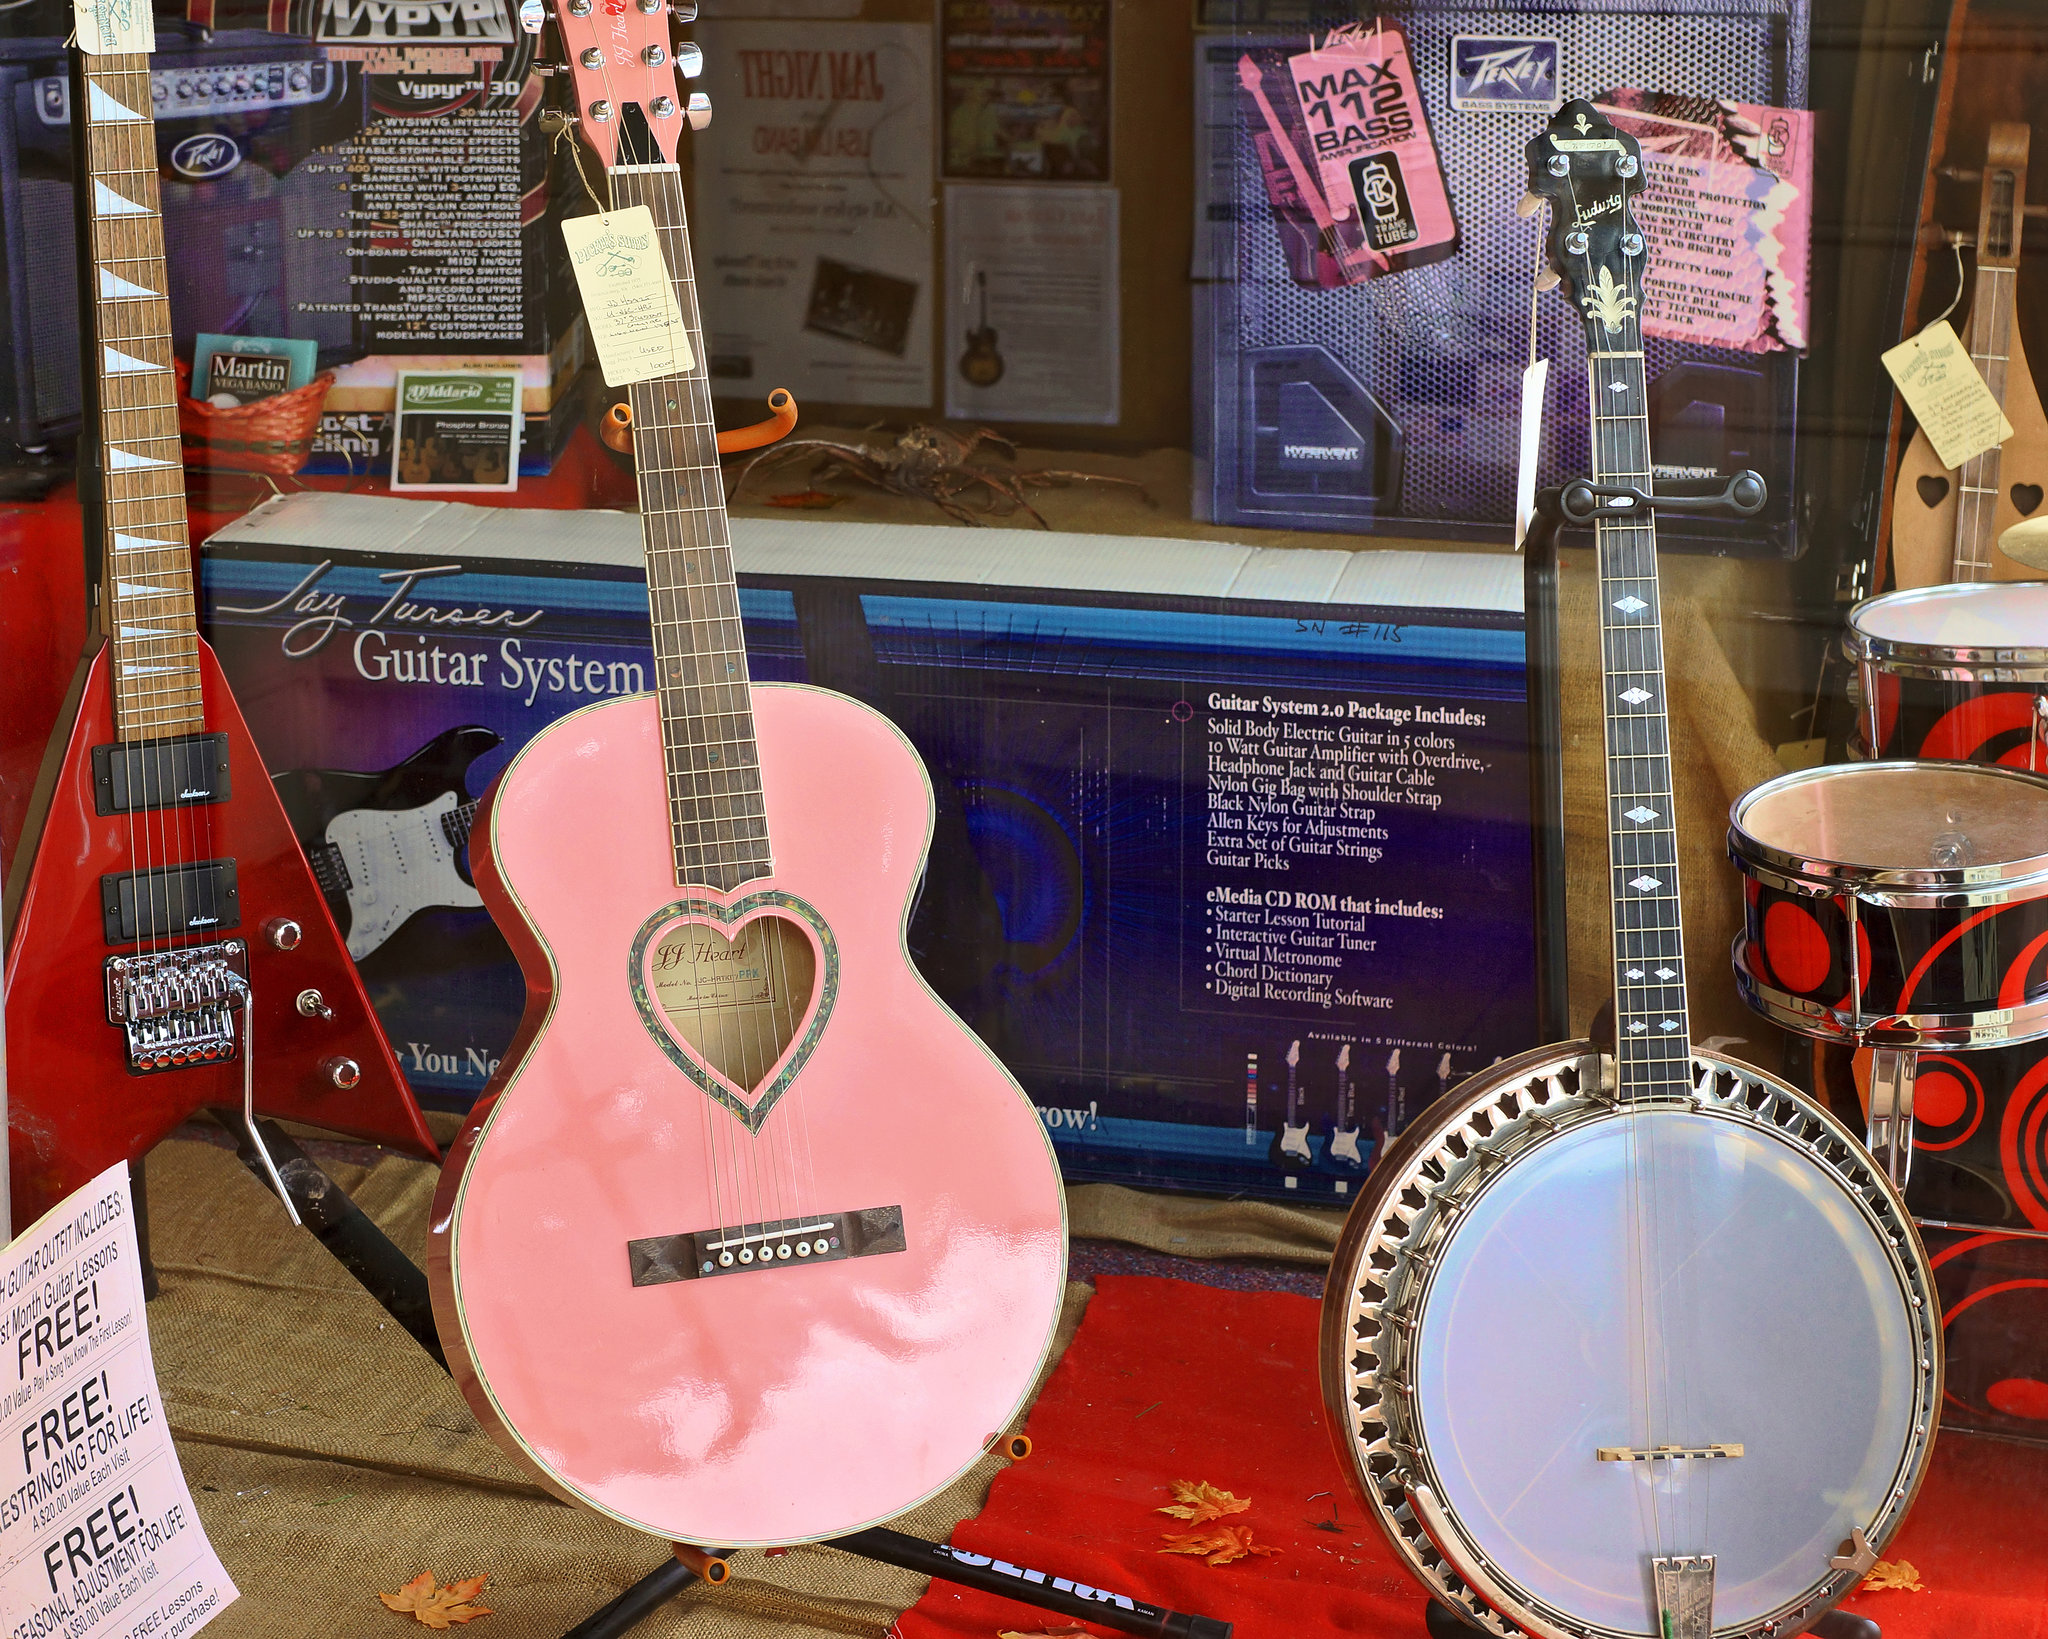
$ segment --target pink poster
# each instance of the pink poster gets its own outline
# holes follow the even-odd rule
[[[1650,244],[1641,330],[1647,335],[1742,351],[1806,350],[1808,343],[1813,116],[1808,111],[1618,88],[1597,100],[1603,112],[1642,144],[1645,184],[1634,213]]]
[[[1321,47],[1290,58],[1289,70],[1329,213],[1338,225],[1362,229],[1368,255],[1378,269],[1395,270],[1439,259],[1455,251],[1459,231],[1418,89],[1405,37],[1394,28],[1353,24],[1331,31]]]

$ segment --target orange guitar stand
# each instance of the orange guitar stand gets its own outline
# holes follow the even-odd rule
[[[1103,1627],[1149,1639],[1230,1639],[1232,1624],[1217,1619],[1172,1611],[1128,1596],[875,1526],[823,1544],[830,1547]],[[562,1639],[618,1639],[702,1574],[694,1565],[723,1567],[724,1555],[677,1547],[673,1558],[564,1635]],[[723,1582],[723,1574],[704,1578]]]
[[[717,449],[721,456],[760,448],[786,437],[796,427],[799,410],[793,395],[783,388],[770,393],[767,402],[773,414],[761,422],[717,434]],[[629,403],[623,400],[610,406],[599,422],[600,437],[607,446],[622,454],[632,454],[632,411]]]

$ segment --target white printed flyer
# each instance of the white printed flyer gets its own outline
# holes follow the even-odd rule
[[[0,1493],[0,1639],[189,1639],[238,1596],[203,1532],[166,1424],[148,1337],[127,1166],[119,1163],[54,1208],[0,1252],[5,1301],[0,1313]]]

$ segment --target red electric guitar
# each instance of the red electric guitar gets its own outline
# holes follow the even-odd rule
[[[1028,1396],[1057,1319],[1064,1278],[1063,1193],[1034,1108],[1000,1064],[922,982],[903,942],[934,819],[930,783],[916,754],[890,721],[850,699],[807,687],[749,685],[676,153],[679,129],[710,109],[679,94],[661,0],[562,0],[556,20],[572,63],[580,129],[610,175],[612,206],[598,228],[610,270],[658,253],[672,279],[691,366],[629,389],[658,692],[587,707],[535,736],[487,793],[469,837],[477,889],[519,957],[529,995],[519,1034],[453,1153],[430,1217],[435,1315],[449,1362],[481,1422],[553,1492],[673,1541],[707,1547],[760,1546],[835,1536],[900,1514],[970,1467]]]
[[[24,1224],[117,1160],[138,1157],[199,1108],[243,1104],[246,1069],[259,1109],[432,1157],[437,1154],[210,649],[197,635],[163,251],[149,58],[135,53],[85,58],[82,118],[89,165],[77,198],[91,214],[92,342],[104,505],[101,631],[74,684],[75,716],[44,764],[11,892],[5,1004],[12,1093],[9,1127],[14,1223]]]

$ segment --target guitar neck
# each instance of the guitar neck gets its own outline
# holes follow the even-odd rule
[[[729,890],[772,869],[739,604],[679,171],[675,164],[615,165],[610,173],[614,207],[647,206],[652,216],[696,362],[686,371],[629,388],[677,883]]]
[[[2014,330],[2014,315],[2029,141],[2028,127],[2003,122],[1993,127],[1988,141],[1976,240],[1977,268],[1972,297],[1969,352],[1993,396],[2002,406],[2005,401]],[[2001,466],[2001,447],[1995,444],[1964,463],[1957,476],[1957,506],[1950,578],[1960,582],[1988,580],[1992,575]]]
[[[84,57],[84,121],[92,269],[91,337],[97,375],[105,521],[102,618],[110,648],[117,736],[126,743],[194,732],[203,727],[196,619],[191,573],[148,58],[140,53]]]
[[[1638,519],[1601,519],[1596,525],[1601,624],[1619,1086],[1624,1098],[1681,1096],[1691,1088],[1691,1062],[1654,521],[1647,513]],[[1598,322],[1589,328],[1589,377],[1595,474],[1602,485],[1628,485],[1648,495],[1652,484],[1645,369],[1637,320],[1630,312],[1610,334]]]

